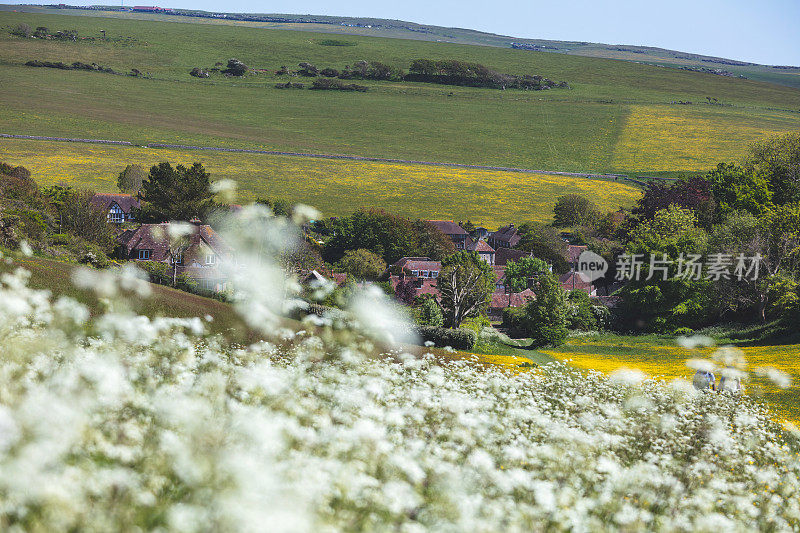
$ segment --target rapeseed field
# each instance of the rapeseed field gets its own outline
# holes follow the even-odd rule
[[[553,206],[558,196],[569,193],[585,194],[603,209],[610,210],[632,205],[641,194],[638,188],[615,181],[517,172],[509,172],[390,163],[329,160],[270,155],[140,148],[136,147],[3,139],[0,143],[0,160],[29,168],[37,182],[43,185],[63,183],[104,192],[116,192],[116,176],[128,164],[140,164],[146,168],[161,161],[187,165],[201,161],[214,179],[232,179],[237,181],[243,201],[264,197],[282,198],[315,206],[328,216],[347,214],[359,208],[377,207],[409,217],[463,220],[471,220],[491,228],[511,222],[551,220]]]

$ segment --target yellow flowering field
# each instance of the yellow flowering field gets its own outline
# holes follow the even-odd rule
[[[562,361],[568,361],[575,367],[609,373],[621,368],[632,368],[640,370],[651,376],[666,379],[681,378],[690,380],[695,372],[684,364],[689,358],[708,357],[716,348],[703,348],[690,351],[666,340],[661,344],[655,344],[650,337],[639,341],[634,337],[622,337],[599,335],[571,337],[562,347],[540,351]],[[749,373],[759,367],[773,367],[790,375],[792,379],[791,388],[782,389],[760,380],[744,385],[747,391],[765,399],[778,416],[796,423],[800,422],[800,345],[748,346],[737,348],[743,352]]]
[[[229,178],[238,182],[242,201],[262,196],[282,198],[315,206],[326,215],[343,215],[361,207],[378,207],[410,217],[469,220],[493,227],[513,222],[550,220],[556,197],[569,193],[585,194],[606,211],[632,205],[641,193],[638,188],[613,181],[551,175],[373,162],[328,160],[285,156],[145,148],[140,147],[0,139],[0,160],[28,167],[39,184],[63,183],[104,192],[116,192],[116,176],[128,164],[139,164],[148,167],[161,161],[186,164],[200,160],[215,179]]]
[[[800,126],[797,115],[780,111],[764,111],[742,110],[719,106],[697,105],[633,105],[615,147],[611,167],[634,172],[663,171],[700,171],[712,168],[721,161],[737,161],[746,155],[749,144],[774,134],[797,130]]]

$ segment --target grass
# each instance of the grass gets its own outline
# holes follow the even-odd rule
[[[82,35],[132,36],[139,44],[125,45],[97,41],[72,43],[15,38],[0,31],[0,132],[108,138],[139,142],[156,141],[338,153],[464,163],[491,164],[549,170],[611,172],[642,172],[679,169],[702,170],[714,162],[743,156],[748,142],[766,133],[800,128],[800,91],[777,85],[605,59],[443,43],[358,36],[347,36],[356,46],[319,46],[332,34],[266,29],[243,25],[194,24],[80,16],[0,12],[0,26],[11,27],[21,22],[53,29],[74,28]],[[518,74],[535,73],[570,82],[574,89],[532,92],[487,90],[395,82],[367,82],[371,91],[365,94],[337,94],[273,89],[277,78],[271,74],[252,75],[242,80],[190,78],[187,71],[196,66],[206,67],[235,56],[251,66],[270,70],[304,61],[340,68],[363,58],[405,67],[416,57],[449,58],[480,62],[501,71]],[[150,74],[154,79],[24,67],[21,63],[31,59],[94,62],[125,72],[133,67]],[[731,107],[669,105],[676,100],[703,102],[708,95]],[[689,128],[702,144],[672,134],[674,116],[680,117],[679,129]]]
[[[571,337],[562,347],[541,350],[544,354],[559,360],[566,361],[579,368],[609,373],[621,368],[633,368],[641,370],[652,376],[666,379],[681,378],[691,380],[694,371],[684,365],[687,360],[694,357],[708,357],[714,349],[710,348],[690,352],[676,344],[674,338],[657,336],[625,336],[604,334]],[[748,343],[740,347],[748,364],[749,371],[761,366],[771,366],[792,375],[792,388],[780,389],[769,383],[758,380],[744,386],[749,393],[764,399],[778,416],[796,423],[800,422],[800,398],[797,393],[800,382],[800,344],[772,345],[754,345]]]
[[[238,181],[242,201],[252,200],[259,196],[278,197],[315,206],[329,216],[350,214],[355,208],[378,206],[399,214],[415,218],[471,220],[493,227],[517,220],[550,221],[556,198],[562,194],[577,193],[589,196],[606,211],[632,205],[640,194],[640,189],[619,182],[550,175],[372,162],[325,160],[255,154],[221,153],[4,139],[0,139],[0,161],[27,166],[41,186],[63,182],[104,192],[116,192],[116,177],[126,164],[140,164],[147,168],[161,161],[188,164],[200,160],[215,179],[229,178]]]

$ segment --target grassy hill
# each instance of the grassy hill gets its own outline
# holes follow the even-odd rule
[[[282,29],[351,35],[405,39],[508,48],[514,46],[528,47],[535,52],[608,58],[678,68],[696,68],[719,69],[751,79],[800,88],[800,67],[762,65],[723,58],[654,47],[513,37],[468,29],[436,26],[405,21],[360,17],[284,14],[256,14],[261,20],[241,20],[242,14],[225,14],[225,18],[220,18],[221,12],[213,13],[197,10],[176,9],[173,14],[165,14],[120,12],[117,6],[95,7],[88,9],[67,9],[43,6],[0,5],[0,10],[16,10],[37,13],[116,18],[225,25],[233,25],[271,29]]]
[[[325,46],[331,34],[257,28],[250,25],[202,24],[0,11],[0,132],[129,140],[136,143],[159,142],[330,153],[444,162],[497,165],[556,171],[672,174],[706,170],[719,161],[741,158],[748,144],[769,134],[800,129],[800,91],[779,85],[606,59],[404,39],[348,36],[352,46]],[[276,89],[274,70],[285,64],[293,69],[300,61],[339,68],[365,58],[404,68],[416,58],[455,59],[482,63],[496,70],[513,74],[537,74],[571,83],[571,90],[530,91],[481,89],[405,82],[366,82],[368,93]],[[278,185],[271,179],[276,160],[247,158],[241,165],[257,170],[242,181],[248,194],[268,194],[312,202],[321,194],[308,192],[310,172],[297,171],[297,181]],[[80,36],[98,37],[103,29],[110,40],[68,42],[17,38],[7,31],[19,24],[77,30]],[[416,184],[429,190],[417,197],[418,187],[390,187],[390,199],[420,214],[441,204],[423,177]],[[192,67],[211,67],[234,56],[262,72],[236,80],[217,75],[203,80],[188,76]],[[97,63],[124,73],[135,67],[152,79],[91,72],[25,67],[24,62],[31,60]],[[508,216],[528,210],[530,218],[541,218],[528,193],[515,195],[516,187],[537,187],[537,177],[521,176],[503,181],[510,197]],[[53,176],[94,174],[93,180],[111,184],[107,169],[85,154],[60,162]],[[355,180],[365,187],[378,190],[387,184],[380,170],[358,174],[346,163],[325,169],[342,187]],[[0,139],[0,158],[35,166],[19,158],[27,149]],[[344,206],[337,196],[336,213],[387,195],[355,194]],[[442,184],[460,194],[477,192],[450,175]],[[44,145],[31,145],[31,150],[50,156],[67,152],[55,144],[47,155]],[[206,161],[214,174],[213,156],[193,152],[184,159]],[[723,106],[706,104],[707,95]],[[257,168],[264,167],[264,177],[259,180]],[[495,190],[493,178],[483,184]],[[477,196],[469,205],[481,204]]]

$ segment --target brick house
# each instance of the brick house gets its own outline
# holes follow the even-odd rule
[[[141,207],[140,201],[135,197],[129,194],[103,193],[98,193],[93,196],[90,203],[92,207],[101,209],[107,212],[107,220],[109,223],[120,224],[134,221],[133,210]]]
[[[174,275],[184,274],[189,278],[197,282],[200,288],[221,293],[228,288],[228,278],[221,265],[234,261],[232,251],[209,225],[194,225],[193,232],[182,240],[180,245],[171,246],[169,235],[169,222],[159,224],[144,224],[137,229],[124,231],[118,238],[119,254],[123,259],[134,261],[152,261],[168,264],[168,271]]]

